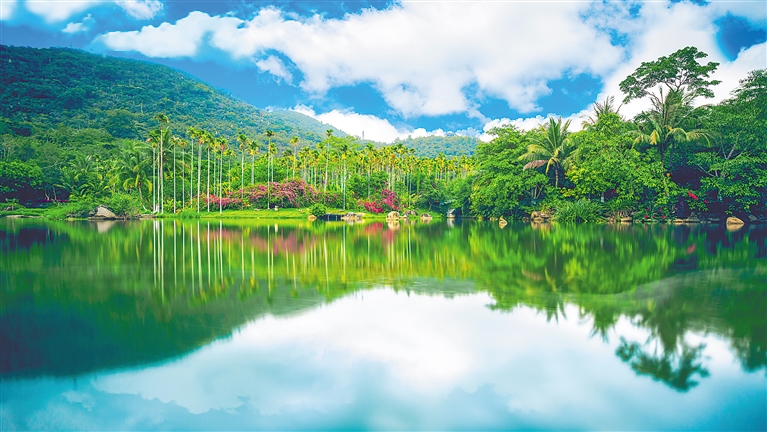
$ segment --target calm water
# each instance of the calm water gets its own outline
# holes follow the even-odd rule
[[[510,225],[503,229],[491,223],[363,224],[150,221],[121,223],[51,222],[0,219],[0,420],[2,429],[506,429],[767,429],[767,227],[747,227],[731,232],[716,226],[550,226]]]

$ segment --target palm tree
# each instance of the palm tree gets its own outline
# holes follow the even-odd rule
[[[593,104],[594,116],[589,116],[588,119],[583,122],[583,127],[587,129],[591,129],[595,128],[600,118],[606,115],[619,115],[619,111],[622,105],[615,106],[614,96],[609,96],[605,98],[604,102],[596,102]]]
[[[255,159],[258,152],[260,146],[257,140],[249,140],[249,153],[252,157],[251,178],[251,184],[255,184],[255,176],[254,178],[255,170]]]
[[[245,150],[248,146],[249,138],[245,134],[241,133],[238,137],[239,146],[241,151],[241,176],[240,180],[241,186],[241,197],[244,203],[244,160]]]
[[[176,189],[176,147],[183,147],[182,143],[185,142],[179,138],[174,136],[173,139],[173,199],[173,211],[175,215],[177,209],[176,206],[177,195],[176,194],[177,190]],[[182,194],[183,197],[183,191]]]
[[[554,167],[555,177],[555,187],[558,187],[559,175],[559,169],[563,168],[569,161],[575,150],[573,142],[569,137],[568,129],[571,121],[567,120],[563,125],[561,116],[559,119],[549,118],[549,124],[544,128],[545,133],[544,137],[534,140],[534,143],[529,145],[526,153],[519,157],[519,160],[526,160],[530,161],[523,167],[523,170],[540,167],[546,165],[546,174],[548,174],[550,168]]]
[[[181,180],[182,184],[182,197],[181,201],[182,205],[182,210],[184,209],[186,202],[186,194],[185,196],[186,188],[186,177],[187,165],[186,160],[187,146],[191,147],[190,142],[186,140],[182,140],[180,144],[181,148],[181,168],[182,176]],[[190,160],[189,170],[191,175],[192,160]],[[190,184],[191,187],[191,181]]]
[[[145,155],[147,147],[131,140],[122,151],[121,156],[118,160],[118,171],[122,184],[123,189],[127,192],[136,189],[139,194],[139,200],[143,208],[146,210],[142,188],[145,186],[148,192],[153,192],[153,185],[146,171],[148,167],[147,159]],[[154,158],[152,162],[154,165]]]
[[[162,113],[158,113],[155,118],[160,125],[159,144],[159,166],[158,170],[159,174],[159,179],[158,198],[160,202],[160,213],[164,213],[164,184],[163,179],[164,171],[163,167],[164,151],[164,144],[170,141],[170,135],[169,120],[168,116]]]
[[[693,92],[684,92],[684,90],[669,90],[665,96],[662,87],[658,95],[650,94],[652,108],[638,116],[640,123],[639,130],[629,132],[635,137],[634,144],[644,143],[658,146],[662,165],[667,166],[665,155],[668,150],[670,164],[673,157],[673,150],[675,142],[689,142],[705,140],[708,144],[713,137],[710,132],[699,129],[688,131],[684,130],[681,125],[693,111],[692,103],[697,94]]]
[[[295,181],[296,177],[296,170],[297,160],[299,139],[297,136],[293,136],[290,141],[290,145],[291,144],[294,146],[293,157],[293,178]]]
[[[267,192],[268,196],[267,201],[267,207],[269,207],[271,202],[270,197],[271,186],[271,182],[273,178],[272,165],[272,138],[274,133],[271,129],[267,129],[265,132],[268,141],[267,146]]]
[[[331,139],[333,135],[333,130],[329,128],[326,132],[326,136],[327,142],[325,146],[325,163],[326,161],[325,177],[323,189],[323,194],[326,195],[328,182],[329,157],[329,146]]]

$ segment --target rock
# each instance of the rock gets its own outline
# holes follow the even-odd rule
[[[314,215],[310,214],[309,216],[308,214],[308,220],[313,222],[313,221],[317,220],[317,217]]]
[[[726,218],[726,225],[743,225],[744,223],[742,220],[736,217],[731,217],[733,216]]]
[[[692,213],[689,205],[684,198],[680,197],[674,205],[674,216],[678,219],[687,219]]]
[[[112,211],[106,207],[101,205],[89,213],[89,218],[94,219],[117,219],[117,215]]]
[[[423,213],[420,218],[422,222],[424,222],[432,220],[432,216],[428,213]]]
[[[416,217],[418,216],[417,212],[414,210],[407,210],[400,216],[404,218]]]
[[[499,221],[499,226],[500,228],[504,228],[508,223],[506,220],[501,217]]]
[[[759,218],[757,216],[749,214],[748,216],[749,222],[754,223],[759,221]]]
[[[400,216],[398,212],[394,211],[392,211],[388,213],[386,219],[399,219]]]
[[[633,219],[632,217],[622,217],[621,219],[620,217],[620,222],[623,223],[630,223],[634,220]]]
[[[362,219],[361,214],[352,212],[349,212],[340,218],[343,220],[346,221],[358,221]]]

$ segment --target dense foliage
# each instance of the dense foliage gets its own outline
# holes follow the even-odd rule
[[[341,134],[297,113],[279,114],[263,112],[219,93],[192,78],[162,66],[92,55],[77,51],[0,47],[0,60],[4,65],[0,127],[0,198],[36,206],[48,201],[106,202],[121,194],[121,207],[143,212],[171,213],[211,211],[238,208],[308,207],[319,202],[327,207],[374,212],[416,208],[445,213],[450,207],[465,215],[489,217],[526,217],[539,210],[560,220],[587,221],[609,217],[653,220],[724,215],[758,218],[767,215],[767,70],[753,70],[728,99],[717,105],[700,105],[717,82],[708,78],[719,65],[697,63],[707,55],[690,46],[653,62],[645,62],[620,84],[626,100],[646,99],[651,107],[633,119],[623,118],[612,97],[594,105],[594,115],[575,133],[570,121],[552,118],[535,130],[523,132],[510,125],[493,130],[494,140],[484,144],[472,138],[454,136],[405,139],[386,147]]]
[[[413,138],[409,137],[403,140],[396,140],[394,144],[401,143],[408,148],[414,149],[417,156],[436,157],[441,153],[447,156],[469,156],[474,154],[476,148],[479,143],[479,139],[474,137],[453,135],[445,136],[430,136]]]

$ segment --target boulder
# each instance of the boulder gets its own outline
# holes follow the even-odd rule
[[[743,225],[744,223],[742,220],[736,217],[731,217],[733,216],[726,218],[726,225]]]
[[[400,216],[398,212],[394,211],[392,211],[388,213],[386,219],[399,219]]]
[[[418,216],[417,212],[414,210],[407,210],[400,216],[404,218],[416,217]]]
[[[313,221],[317,220],[317,217],[314,215],[310,214],[309,216],[308,214],[308,220],[313,222]]]
[[[423,213],[420,218],[422,222],[423,221],[424,222],[432,220],[432,216],[428,213]]]
[[[347,213],[341,217],[342,220],[347,221],[358,221],[362,219],[361,215],[357,213],[351,212]]]
[[[112,211],[103,205],[99,205],[96,209],[89,213],[89,218],[94,219],[117,219],[117,215]]]

